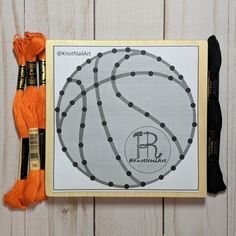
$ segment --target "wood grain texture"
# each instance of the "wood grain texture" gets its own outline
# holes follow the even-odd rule
[[[162,39],[163,35],[163,0],[150,0],[146,1],[140,0],[100,0],[96,1],[95,10],[95,33],[96,39],[158,39]]]
[[[11,44],[12,44],[15,33],[23,33],[24,31],[24,0],[18,0],[20,1],[15,0],[11,1],[1,0],[0,3],[0,27],[1,35],[0,42],[7,42]],[[15,57],[12,55],[8,55],[10,56]]]
[[[93,1],[88,0],[88,1],[81,0],[65,1],[61,0],[57,1],[35,0],[25,0],[25,27],[26,31],[36,31],[43,32],[49,39],[93,39]],[[80,199],[74,198],[56,198],[54,199],[49,199],[48,201],[28,210],[26,214],[26,227],[27,235],[72,235],[93,235],[93,198]]]
[[[74,236],[79,235],[83,236],[84,235],[93,235],[93,203],[89,197],[89,199],[85,198],[56,198],[52,199],[52,198],[45,202],[44,210],[48,208],[48,214],[45,216],[49,226],[45,227],[46,228],[48,235],[69,235]],[[30,235],[43,235],[38,233],[40,231],[35,229],[35,234],[32,234],[32,230]],[[37,225],[41,226],[44,224],[40,223]]]
[[[234,0],[230,0],[229,3],[229,58],[228,71],[229,75],[228,88],[228,151],[228,209],[228,236],[232,236],[236,235],[236,193],[235,195],[236,189],[236,175],[235,171],[236,167],[236,138],[235,134],[236,128],[236,107],[235,103],[236,99],[236,66],[235,68],[236,62],[236,20],[235,22],[236,16],[236,3]]]
[[[135,236],[151,236],[162,235],[162,206],[160,198],[150,198],[152,199],[136,198],[132,199],[132,198],[127,199],[121,198],[97,198],[96,200],[95,221],[96,231],[95,235],[100,236],[111,236],[109,235],[118,236],[128,236],[126,235]]]
[[[220,162],[224,177],[227,177],[227,158],[229,158],[228,153],[227,127],[228,109],[227,104],[228,74],[227,70],[228,66],[228,8],[228,3],[225,1],[206,1],[202,0],[198,1],[191,0],[189,1],[181,0],[177,1],[173,0],[167,0],[166,2],[165,33],[166,39],[180,39],[185,38],[200,39],[207,39],[211,34],[215,34],[220,43],[221,47],[223,61],[220,76],[220,101],[222,109],[223,121],[223,127],[221,135],[221,141]],[[197,236],[202,235],[227,235],[227,193],[224,193],[217,196],[209,196],[205,200],[167,199],[165,201],[165,235],[182,235],[180,236],[195,235]]]
[[[14,95],[15,95],[18,69],[16,61],[12,52],[12,43],[15,32],[24,32],[24,4],[23,0],[18,1],[0,1],[0,105],[1,109],[0,120],[0,190],[1,196],[10,189],[16,180],[17,176],[18,162],[18,152],[19,146],[17,134],[16,132],[12,115],[12,103]],[[25,229],[24,225],[25,219],[25,212],[11,210],[4,206],[1,199],[0,206],[0,235],[25,235]]]
[[[12,103],[15,92],[17,69],[16,61],[12,52],[12,40],[15,33],[22,33],[26,30],[33,31],[42,31],[51,39],[115,39],[160,39],[164,36],[168,39],[205,39],[213,33],[217,36],[221,45],[223,61],[220,76],[220,99],[223,116],[223,125],[221,145],[220,162],[228,188],[227,193],[223,193],[215,197],[210,196],[204,200],[184,199],[165,199],[164,217],[165,235],[170,236],[218,236],[236,236],[236,176],[235,171],[236,159],[236,109],[235,105],[236,95],[235,65],[236,61],[236,5],[235,0],[222,1],[218,0],[128,0],[73,0],[69,1],[59,0],[0,0],[0,146],[0,191],[1,195],[8,190],[17,177],[18,140],[14,125],[12,114]],[[79,235],[86,236],[95,235],[100,236],[115,235],[162,235],[162,199],[117,199],[97,198],[94,212],[93,198],[55,198],[29,209],[25,212],[10,210],[0,202],[0,235],[6,236],[11,235],[23,236],[32,235]]]
[[[25,15],[26,13],[25,22],[25,26],[26,30],[31,31],[35,31],[44,32],[47,37],[51,39],[93,39],[93,0],[72,0],[68,1],[60,0],[56,1],[38,0],[25,0]]]
[[[163,35],[163,1],[159,1],[153,0],[149,1],[135,0],[128,1],[124,0],[102,0],[96,1],[95,10],[95,33],[96,39],[162,39]],[[160,198],[146,199],[141,198],[137,199],[113,198],[115,199],[101,198],[96,198],[95,219],[95,234],[98,236],[105,236],[112,235],[114,236],[131,235],[141,236],[162,235],[162,201]]]

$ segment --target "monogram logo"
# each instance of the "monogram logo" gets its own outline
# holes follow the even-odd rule
[[[152,127],[140,127],[129,134],[125,144],[125,155],[126,159],[131,167],[136,170],[143,173],[153,173],[158,171],[164,167],[168,162],[170,157],[171,151],[171,146],[168,138],[166,134],[160,130],[156,128]]]

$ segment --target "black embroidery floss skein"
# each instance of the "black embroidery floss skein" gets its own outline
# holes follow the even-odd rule
[[[208,193],[216,194],[222,191],[226,190],[226,186],[224,183],[222,174],[219,163],[220,143],[220,137],[222,125],[222,118],[221,109],[219,101],[219,74],[221,63],[221,55],[219,43],[214,35],[213,35],[208,38],[208,113],[207,120],[208,124],[207,137],[207,189]]]

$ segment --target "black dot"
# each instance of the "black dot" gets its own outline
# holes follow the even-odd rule
[[[61,113],[62,117],[66,117],[67,115],[67,113],[65,112],[63,112]]]
[[[101,100],[100,102],[99,100],[97,103],[98,106],[101,106],[102,104]]]
[[[55,109],[56,112],[59,112],[60,110],[59,106],[58,108],[57,106]]]
[[[116,160],[120,160],[121,159],[120,155],[117,155],[116,158]]]
[[[141,182],[141,186],[143,187],[147,184],[145,182]]]
[[[148,74],[149,76],[153,76],[153,72],[151,71],[149,71]]]
[[[195,103],[191,103],[191,107],[194,108],[195,107]]]
[[[77,66],[77,70],[79,71],[83,68],[81,66]]]
[[[117,51],[117,49],[113,48],[112,51],[112,53],[116,53]]]
[[[145,49],[144,51],[143,49],[141,52],[142,55],[145,55],[146,53]]]
[[[79,85],[81,85],[81,80],[77,80],[76,83]]]
[[[119,63],[115,63],[115,67],[119,68],[118,67],[121,65]]]
[[[146,111],[144,115],[146,116],[144,117],[149,117],[151,115],[147,112]]]
[[[78,166],[78,163],[77,162],[73,162],[73,166],[76,167]]]
[[[168,78],[169,80],[173,80],[173,76],[169,76]]]
[[[124,57],[125,59],[129,59],[129,55],[127,53]]]
[[[178,77],[181,81],[183,79],[183,75],[179,75]]]
[[[113,74],[111,77],[111,80],[115,80],[116,78],[115,74],[114,76]]]
[[[172,138],[172,141],[176,141],[177,139],[174,135]]]
[[[109,182],[108,184],[111,188],[113,186],[113,182]]]
[[[191,144],[193,140],[190,138],[189,140],[188,138],[188,143]]]
[[[96,73],[98,72],[98,68],[94,67],[96,68],[93,68],[93,72]]]
[[[135,76],[135,72],[134,71],[130,73],[131,76]]]
[[[118,91],[116,94],[117,97],[120,97],[121,95]]]
[[[161,61],[162,60],[161,57],[157,57],[157,61]]]
[[[66,147],[62,147],[62,151],[65,152],[67,151],[67,148]]]
[[[86,91],[82,91],[81,93],[84,97],[86,95]]]
[[[173,70],[171,71],[175,70],[175,67],[174,66],[170,66],[170,70]]]
[[[87,110],[86,106],[85,108],[84,106],[82,109],[83,112],[86,112]]]
[[[159,177],[160,180],[164,179],[164,177],[165,176],[161,175]]]
[[[91,59],[87,59],[86,61],[89,65],[91,63]]]
[[[62,90],[58,93],[62,96],[64,95],[64,91]]]
[[[160,127],[164,128],[166,126],[164,125],[166,124],[162,123],[161,122]]]
[[[128,189],[129,187],[128,183],[127,185],[126,183],[124,186],[125,189]]]
[[[62,130],[59,128],[57,129],[57,133],[61,133]]]
[[[128,170],[126,174],[128,175],[126,176],[131,176],[132,173],[129,171]]]
[[[79,143],[79,147],[82,148],[83,147],[83,143]]]
[[[72,99],[70,102],[70,105],[74,105],[75,103],[74,99],[73,101]]]
[[[82,165],[86,165],[87,163],[87,161],[86,160],[82,160]]]
[[[185,90],[188,94],[191,90],[190,88],[186,88]]]
[[[72,81],[72,78],[68,77],[67,80],[68,83]]]
[[[176,166],[171,166],[171,170],[173,171],[176,170]]]
[[[95,176],[91,175],[93,176],[90,176],[90,178],[93,182],[95,180]]]
[[[80,126],[81,128],[85,128],[85,124],[83,123],[81,123]]]
[[[133,105],[132,101],[131,103],[130,101],[128,104],[129,107],[132,107]]]
[[[197,125],[196,121],[195,123],[194,121],[192,124],[193,127],[196,127]]]
[[[100,59],[103,55],[100,51],[97,55]]]
[[[130,48],[128,46],[125,50],[126,52],[130,52]]]
[[[180,155],[179,159],[180,158],[182,160],[185,158],[184,155]]]
[[[98,82],[94,83],[94,87],[96,88],[100,85],[97,83]]]
[[[107,141],[108,139],[108,142],[112,142],[113,141],[112,137],[108,137]]]
[[[102,121],[102,125],[105,126],[107,125],[107,122],[106,121]]]

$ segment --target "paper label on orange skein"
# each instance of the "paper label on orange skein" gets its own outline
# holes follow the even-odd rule
[[[41,60],[40,62],[39,60],[39,84],[42,85],[46,85],[46,62],[45,60]]]
[[[25,83],[26,73],[26,66],[24,65],[20,65],[19,68],[18,73],[17,86],[17,90],[24,90]]]
[[[37,73],[36,62],[27,62],[26,65],[26,79],[27,77],[26,82],[27,86],[37,86]]]
[[[33,128],[29,130],[29,150],[30,166],[30,170],[39,170],[40,168],[40,162],[39,145],[39,137],[38,130],[37,128]]]
[[[20,173],[20,177],[18,178],[22,179],[26,179],[27,178],[28,168],[28,163],[29,147],[29,139],[27,138],[22,138],[21,141],[20,158],[21,157]]]

